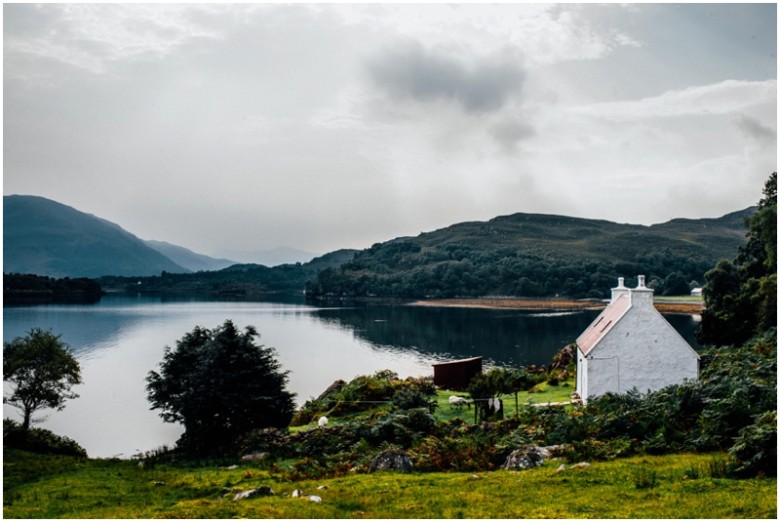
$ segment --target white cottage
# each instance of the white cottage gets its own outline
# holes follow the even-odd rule
[[[617,287],[612,289],[612,298],[610,303],[577,340],[577,392],[583,401],[609,392],[624,393],[634,389],[643,393],[657,390],[669,385],[697,379],[699,368],[699,357],[697,353],[653,306],[653,290],[645,286],[645,277],[639,275],[637,289],[625,288],[623,278],[619,278]]]

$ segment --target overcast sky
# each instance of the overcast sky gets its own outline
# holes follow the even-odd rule
[[[341,248],[366,248],[373,243],[469,221],[521,212],[559,214],[649,225],[678,217],[715,217],[756,204],[768,175],[777,169],[776,4],[648,4],[616,5],[510,4],[206,5],[4,4],[4,19],[4,194],[41,195],[114,222],[142,238],[164,240],[207,254],[285,246],[321,253]]]

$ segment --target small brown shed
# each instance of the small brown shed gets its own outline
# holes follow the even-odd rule
[[[474,357],[472,358],[433,364],[434,374],[434,384],[441,388],[452,390],[465,390],[472,378],[482,372],[482,357]]]

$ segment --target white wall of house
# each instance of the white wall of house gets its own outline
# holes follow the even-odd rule
[[[657,390],[669,385],[697,379],[699,368],[699,357],[693,349],[653,306],[653,291],[641,285],[636,289],[630,289],[631,307],[586,355],[578,350],[577,390],[583,400],[609,392],[624,393],[634,388],[641,393]]]

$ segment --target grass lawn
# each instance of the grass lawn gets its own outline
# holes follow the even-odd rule
[[[711,477],[707,471],[725,455],[692,455],[644,456],[593,464],[586,468],[557,471],[560,462],[551,461],[534,470],[468,473],[354,474],[345,477],[312,481],[288,482],[247,463],[231,469],[224,467],[170,467],[140,468],[135,461],[81,459],[39,455],[13,450],[4,450],[4,518],[462,518],[775,518],[777,514],[777,479],[736,480]],[[235,501],[235,492],[269,485],[275,495]],[[296,489],[322,497],[319,503],[290,495]]]
[[[575,391],[575,383],[573,379],[556,385],[551,385],[545,382],[534,387],[532,392],[518,392],[518,406],[529,404],[540,404],[566,402],[570,400],[571,393]],[[461,396],[468,399],[468,394],[464,392],[456,392],[444,390],[438,390],[436,397],[437,407],[434,415],[438,421],[446,421],[456,418],[460,418],[469,423],[474,423],[474,407],[452,407],[448,401],[450,396]],[[516,411],[514,394],[501,395],[504,408],[504,418],[510,418],[514,416]]]

